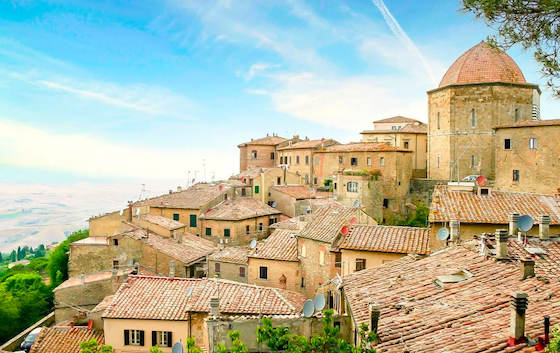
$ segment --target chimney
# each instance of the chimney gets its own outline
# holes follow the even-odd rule
[[[173,193],[172,189],[169,189],[169,194],[172,194]]]
[[[182,187],[180,186],[177,187],[177,192],[181,192],[182,191]]]
[[[219,298],[217,297],[211,297],[210,300],[210,306],[211,310],[210,315],[216,318],[219,317],[220,314],[219,309]]]
[[[550,239],[549,234],[550,216],[548,215],[539,215],[538,219],[539,227],[539,236],[541,240],[548,240]]]
[[[450,223],[450,237],[451,241],[457,241],[459,236],[459,222],[455,220],[451,220]]]
[[[118,272],[117,269],[112,269],[111,273],[112,271],[112,276],[115,277],[116,277]]]
[[[128,222],[129,221],[130,223],[132,220],[132,202],[129,202],[128,206],[129,210]]]
[[[534,268],[535,268],[535,264],[534,260],[530,259],[522,259],[520,262],[521,276],[520,280],[523,280],[530,277],[534,277],[535,273]]]
[[[508,234],[508,230],[504,229],[499,229],[495,231],[496,245],[496,259],[501,260],[506,260],[508,259],[507,248]]]
[[[510,337],[508,341],[508,346],[514,346],[521,343],[526,342],[525,333],[525,321],[526,317],[525,315],[528,304],[528,298],[527,294],[523,291],[513,291],[511,297],[511,306],[510,329]]]
[[[169,276],[170,278],[174,278],[175,276],[175,267],[174,262],[172,259],[169,263]]]
[[[84,285],[85,283],[85,276],[86,275],[82,274],[80,276],[80,281],[81,285]]]
[[[371,320],[370,325],[370,332],[374,332],[377,333],[378,329],[378,325],[380,313],[380,306],[377,304],[371,304],[370,307],[370,316]]]
[[[181,231],[176,234],[176,239],[178,242],[178,243],[182,244],[183,242],[183,231]]]
[[[486,233],[482,233],[480,240],[480,250],[479,255],[481,256],[485,256],[487,255],[486,240]]]
[[[508,216],[509,228],[509,236],[514,236],[516,235],[517,227],[517,222],[520,216],[519,213],[512,213]]]
[[[124,271],[122,276],[123,282],[126,282],[128,278],[128,272]]]

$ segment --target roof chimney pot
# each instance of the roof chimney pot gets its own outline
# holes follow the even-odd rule
[[[526,311],[528,304],[528,295],[523,291],[514,291],[511,295],[511,305],[510,328],[510,338],[508,341],[508,346],[513,346],[526,341],[524,334],[525,327]]]
[[[508,258],[507,248],[508,234],[508,230],[506,229],[499,229],[495,231],[496,245],[496,259],[501,260],[507,260]]]
[[[523,280],[530,277],[534,277],[535,275],[535,264],[534,260],[530,259],[522,259],[520,262],[521,276],[521,280]]]
[[[450,223],[450,237],[451,241],[457,241],[459,237],[459,222],[455,220],[451,220]]]
[[[549,240],[550,238],[549,234],[550,216],[548,215],[539,215],[538,219],[539,227],[539,236],[541,240]]]
[[[519,220],[520,214],[518,213],[512,213],[508,216],[509,228],[509,234],[510,236],[514,236],[516,235],[516,231],[518,227],[517,224],[518,218]]]
[[[169,263],[169,277],[173,279],[175,276],[175,267],[174,262],[172,259]]]
[[[210,303],[211,313],[210,311],[211,316],[215,317],[215,318],[219,317],[220,314],[219,309],[219,298],[217,297],[211,297],[210,299]]]
[[[378,329],[378,325],[380,313],[380,306],[377,304],[371,304],[370,306],[371,328],[371,332],[373,332],[377,333]]]

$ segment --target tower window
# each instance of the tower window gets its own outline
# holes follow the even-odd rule
[[[251,153],[251,158],[253,159],[257,159],[257,151],[255,150],[254,149]]]
[[[537,149],[537,138],[530,138],[529,141],[529,148],[532,149]]]
[[[404,143],[404,148],[408,149],[409,147],[409,143],[410,142],[406,141]]]
[[[475,155],[471,155],[471,169],[474,169],[475,165]]]
[[[353,166],[357,166],[358,164],[358,159],[356,158],[351,158],[351,165]]]
[[[440,114],[438,111],[437,116],[437,129],[439,130],[441,128],[440,121]]]
[[[471,126],[472,128],[476,127],[476,112],[474,108],[472,109],[471,110]]]
[[[511,139],[504,139],[504,150],[511,150]]]
[[[271,152],[271,156],[270,154],[272,160],[276,159],[275,158],[275,152]]]
[[[515,109],[514,116],[515,122],[518,122],[520,119],[519,109]]]
[[[358,192],[358,183],[356,182],[348,182],[347,187],[347,191],[350,192]]]
[[[440,159],[439,155],[436,159],[436,168],[439,169],[440,167]]]
[[[380,157],[380,166],[384,166],[385,164],[385,159],[384,157]]]
[[[513,181],[519,181],[520,179],[520,175],[519,170],[513,170]]]

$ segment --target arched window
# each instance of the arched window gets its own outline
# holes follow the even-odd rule
[[[515,109],[514,118],[516,123],[517,122],[520,120],[519,109]]]
[[[471,111],[471,126],[472,128],[476,127],[476,112],[474,108],[472,108]]]
[[[255,150],[254,149],[251,153],[251,158],[253,159],[257,159],[257,151]]]

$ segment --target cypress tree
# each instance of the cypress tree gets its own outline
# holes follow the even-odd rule
[[[14,249],[11,254],[11,262],[15,262],[17,261],[16,258],[16,252]]]

